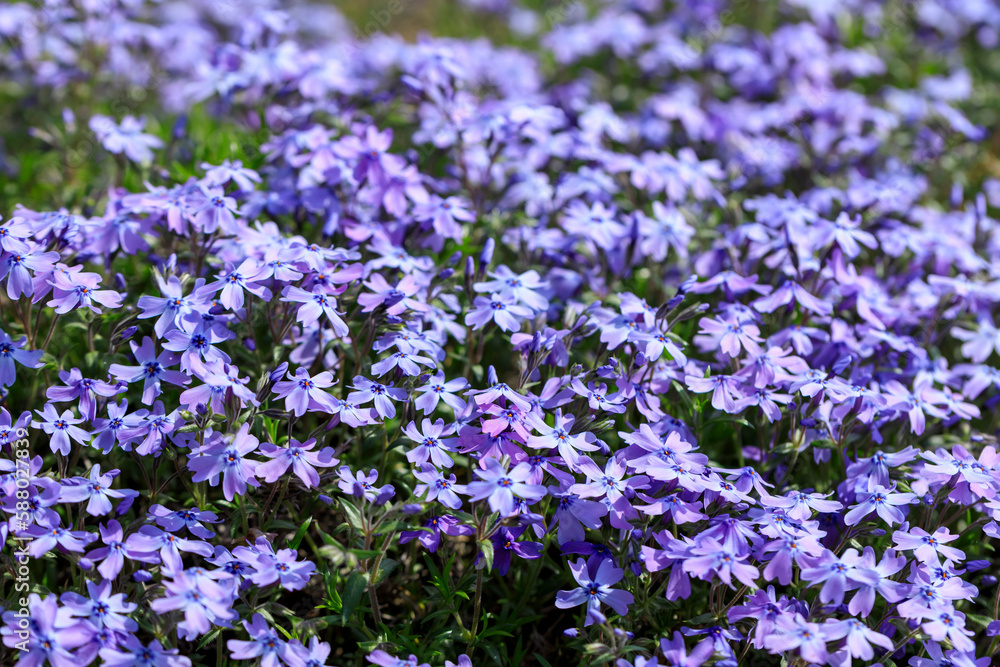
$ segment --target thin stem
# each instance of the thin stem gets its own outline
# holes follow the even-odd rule
[[[483,584],[483,570],[479,569],[477,574],[474,609],[474,613],[471,627],[469,643],[474,643],[478,628],[481,609],[482,592]]]

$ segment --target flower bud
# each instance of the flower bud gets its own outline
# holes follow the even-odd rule
[[[495,241],[492,237],[488,237],[485,242],[479,259],[483,269],[491,263],[495,249]]]
[[[288,369],[288,362],[282,362],[275,370],[270,373],[269,378],[271,382],[278,382],[284,376]]]

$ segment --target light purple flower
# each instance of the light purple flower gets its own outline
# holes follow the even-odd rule
[[[601,562],[595,572],[591,574],[584,559],[580,559],[569,564],[573,577],[580,586],[572,591],[561,590],[557,593],[556,606],[563,609],[570,608],[583,604],[587,604],[587,616],[584,626],[605,620],[600,611],[601,604],[606,604],[622,617],[628,613],[628,606],[634,602],[634,596],[628,591],[611,588],[623,579],[624,571],[616,566],[612,560],[606,559]]]
[[[249,424],[244,423],[231,442],[222,442],[205,446],[197,455],[188,460],[188,469],[193,472],[192,481],[199,482],[207,480],[211,486],[217,486],[221,474],[223,490],[226,499],[231,501],[237,494],[242,495],[246,493],[248,484],[255,487],[260,485],[256,478],[256,469],[260,463],[244,458],[258,449],[259,441],[249,431]]]
[[[495,458],[489,458],[482,461],[474,471],[478,480],[470,483],[466,486],[466,491],[473,501],[488,499],[491,511],[499,512],[504,516],[513,516],[516,512],[515,496],[533,502],[538,501],[547,494],[544,486],[526,483],[532,473],[530,466],[526,463],[521,463],[508,471]]]
[[[308,411],[317,411],[331,413],[337,409],[332,396],[323,390],[334,385],[336,381],[332,373],[325,371],[311,377],[305,367],[298,367],[294,374],[288,373],[289,380],[275,383],[273,390],[279,399],[284,399],[286,410],[298,416],[302,416]]]
[[[0,388],[13,385],[16,379],[15,361],[20,364],[29,368],[40,368],[45,365],[39,361],[43,354],[43,350],[27,351],[22,349],[27,341],[27,337],[22,337],[18,342],[14,342],[5,331],[0,330]]]

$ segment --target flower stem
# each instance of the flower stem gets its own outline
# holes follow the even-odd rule
[[[483,582],[483,570],[479,569],[477,574],[474,609],[469,642],[470,644],[474,642],[478,628],[481,609],[481,605]]]

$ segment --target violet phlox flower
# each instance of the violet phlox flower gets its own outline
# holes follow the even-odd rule
[[[208,480],[211,486],[218,486],[221,475],[224,496],[231,501],[237,495],[245,494],[248,486],[260,486],[255,473],[259,462],[245,458],[258,449],[259,440],[249,433],[249,424],[245,423],[230,441],[221,441],[214,444],[207,444],[192,458],[188,459],[188,469],[193,472],[192,481],[199,482]]]
[[[333,447],[325,447],[318,451],[312,451],[317,444],[314,438],[301,443],[294,439],[289,440],[287,446],[278,446],[271,443],[261,443],[260,452],[272,460],[258,464],[255,474],[268,483],[274,483],[284,475],[289,467],[308,489],[319,486],[320,478],[316,468],[324,468],[336,466],[340,462],[334,455]]]
[[[569,564],[571,572],[579,587],[570,591],[562,590],[557,594],[555,606],[565,609],[585,604],[587,608],[585,626],[604,621],[606,617],[599,611],[602,604],[609,606],[620,616],[625,616],[628,612],[628,606],[634,602],[634,596],[629,591],[612,588],[624,578],[625,572],[616,566],[612,560],[603,560],[595,570],[591,571],[583,558]]]
[[[302,416],[308,411],[332,412],[336,410],[332,396],[324,391],[336,383],[332,373],[324,371],[311,377],[305,367],[298,367],[294,374],[288,373],[288,381],[281,381],[274,384],[273,390],[279,399],[284,399],[287,410],[298,416]]]

